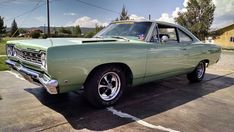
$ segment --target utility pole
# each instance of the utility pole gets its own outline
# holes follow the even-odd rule
[[[151,15],[149,13],[149,20],[151,20]]]
[[[48,37],[50,37],[50,19],[49,6],[49,0],[47,0],[47,18],[48,28],[47,26],[48,30],[47,29],[48,32]]]

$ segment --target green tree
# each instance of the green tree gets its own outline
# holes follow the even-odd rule
[[[179,24],[187,28],[188,29],[196,36],[201,40],[205,40],[205,37],[207,37],[209,33],[210,32],[208,32],[213,22],[214,16],[215,6],[212,0],[189,0],[188,2],[188,6],[186,7],[187,11],[182,13],[179,13],[177,18],[175,18],[175,21]]]
[[[71,30],[67,29],[63,27],[62,26],[59,30],[60,33],[65,34],[70,34],[68,35],[72,34]]]
[[[73,30],[75,35],[77,36],[81,36],[82,33],[79,25],[75,26]]]
[[[38,31],[34,31],[31,33],[31,37],[34,38],[39,38],[40,36],[40,32]]]
[[[4,33],[5,35],[6,32],[6,26],[4,26],[4,17],[1,17],[0,15],[0,40]]]
[[[22,28],[20,28],[19,31],[19,33],[23,34],[27,33],[27,30]]]
[[[95,33],[97,33],[103,29],[104,27],[105,26],[100,26],[96,25],[95,28]]]
[[[85,35],[86,38],[92,38],[95,34],[95,32],[87,32]]]
[[[19,34],[19,32],[17,24],[15,20],[16,19],[14,19],[11,26],[11,36],[14,37],[18,36]]]
[[[120,16],[119,20],[129,20],[129,16],[127,11],[125,7],[126,6],[123,6]]]

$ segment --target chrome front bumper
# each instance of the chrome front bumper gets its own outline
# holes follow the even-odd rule
[[[13,61],[9,60],[6,60],[5,63],[11,67],[13,69],[19,72],[24,78],[30,82],[35,84],[41,86],[45,87],[50,94],[58,94],[58,88],[57,90],[58,85],[58,81],[56,80],[54,80],[48,77],[44,77],[41,73],[38,72],[22,66],[23,65],[17,65],[17,63]]]

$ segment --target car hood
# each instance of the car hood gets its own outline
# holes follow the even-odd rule
[[[46,50],[50,47],[58,46],[75,45],[93,44],[97,43],[103,43],[124,42],[129,42],[130,40],[128,41],[123,39],[105,38],[48,38],[46,39],[35,39],[21,40],[17,40],[9,41],[6,43],[11,44],[15,44],[17,48],[24,49],[31,49],[42,50]]]

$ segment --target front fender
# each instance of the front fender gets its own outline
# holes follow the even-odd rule
[[[85,45],[76,45],[64,46],[52,47],[47,50],[47,60],[48,74],[53,78],[57,79],[59,82],[59,87],[64,88],[59,91],[64,92],[76,89],[83,85],[86,79],[89,74],[96,66],[108,63],[123,63],[129,66],[133,73],[133,78],[143,78],[145,74],[146,52],[146,48],[141,44],[137,45],[117,44],[111,44],[113,45],[105,44],[89,44]]]

